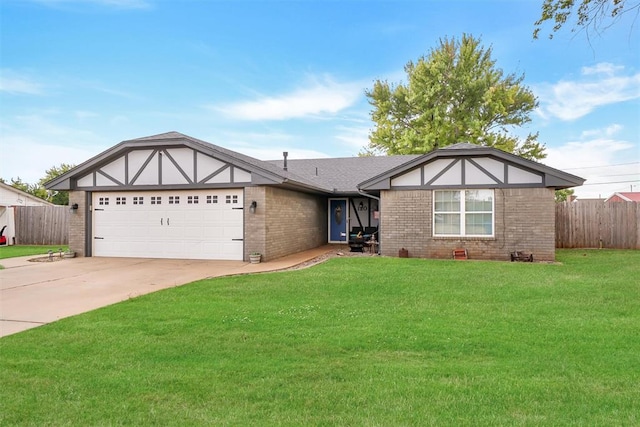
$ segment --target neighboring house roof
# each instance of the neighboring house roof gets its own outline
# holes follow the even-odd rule
[[[391,188],[391,179],[406,172],[416,169],[423,165],[440,159],[475,158],[487,157],[540,174],[543,178],[543,186],[558,189],[568,188],[582,185],[585,179],[579,177],[542,164],[534,161],[528,160],[516,155],[493,148],[467,143],[459,143],[430,152],[389,170],[385,171],[370,179],[360,183],[359,188],[363,190],[378,190]]]
[[[4,183],[0,183],[0,206],[52,206],[53,204],[47,201]]]
[[[606,199],[605,202],[609,201],[614,198],[617,197],[624,201],[640,203],[640,192],[616,192],[611,196]]]

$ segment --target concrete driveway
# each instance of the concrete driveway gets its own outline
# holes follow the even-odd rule
[[[264,263],[254,264],[237,261],[180,260],[119,258],[82,258],[68,259],[52,262],[28,262],[35,256],[0,260],[5,270],[0,270],[0,337],[16,333],[67,317],[126,300],[133,297],[211,277],[279,270],[294,266],[327,252],[331,248],[323,247]]]

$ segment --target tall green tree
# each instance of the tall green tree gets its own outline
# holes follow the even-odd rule
[[[409,61],[405,67],[406,83],[391,84],[386,81],[377,80],[366,94],[372,107],[371,117],[376,127],[370,134],[370,142],[364,154],[417,154],[424,153],[456,143],[467,142],[493,147],[531,159],[545,158],[544,146],[537,142],[538,133],[530,134],[521,139],[513,131],[531,121],[530,114],[537,106],[537,100],[532,91],[522,84],[525,75],[504,74],[492,57],[492,49],[481,47],[481,40],[465,34],[460,40],[444,38],[439,40],[439,46],[415,62]]]
[[[588,32],[592,31],[599,33],[615,23],[619,18],[628,13],[640,14],[640,1],[636,0],[544,0],[542,5],[540,18],[535,22],[533,37],[538,38],[543,25],[549,22],[553,23],[552,30],[549,35],[549,39],[570,20],[574,20],[574,25],[571,30],[572,32],[583,29]]]
[[[38,181],[38,186],[44,190],[44,185],[47,182],[54,179],[76,166],[75,165],[63,163],[59,164],[61,165],[51,167],[45,171],[45,176]],[[69,201],[69,193],[66,191],[45,190],[47,194],[46,199],[52,203],[59,205],[68,205]]]

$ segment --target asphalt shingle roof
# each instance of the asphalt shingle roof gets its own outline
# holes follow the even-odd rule
[[[497,156],[547,174],[554,179],[553,184],[558,188],[566,188],[582,184],[583,179],[543,165],[494,149],[467,143],[458,143],[425,155],[367,156],[359,157],[307,159],[288,158],[286,171],[284,167],[284,159],[263,161],[174,131],[125,141],[90,159],[68,172],[45,184],[46,188],[62,190],[73,189],[72,178],[77,178],[88,171],[105,164],[120,155],[121,151],[135,147],[142,147],[158,145],[169,146],[184,144],[254,173],[263,180],[258,183],[282,185],[307,191],[344,195],[358,193],[360,183],[366,188],[378,183],[394,174],[400,173],[417,166],[422,162],[441,156],[473,155],[477,153]],[[454,154],[450,150],[460,150]]]
[[[362,182],[377,175],[381,172],[400,165],[419,156],[415,155],[400,155],[396,156],[374,156],[339,158],[304,159],[287,159],[288,171],[293,173],[337,193],[352,193],[357,192],[357,186]],[[282,170],[284,164],[284,159],[268,161]]]

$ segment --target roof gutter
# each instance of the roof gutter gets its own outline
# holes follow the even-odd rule
[[[365,192],[359,188],[357,190],[359,194],[369,198],[376,199],[374,200],[380,201],[380,197],[375,196],[367,193]]]

